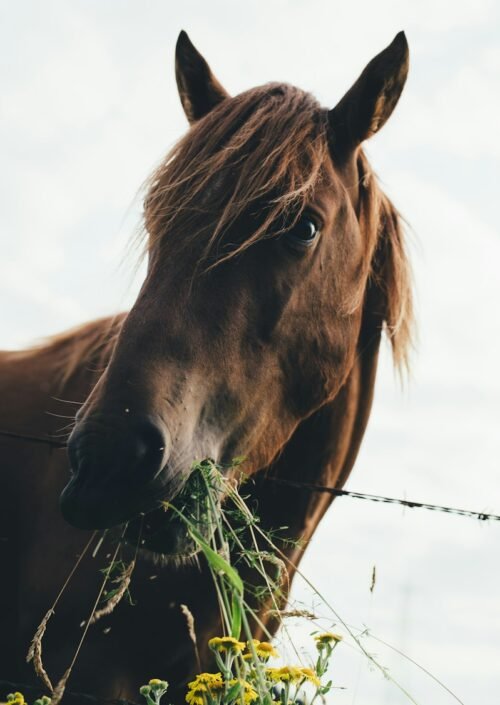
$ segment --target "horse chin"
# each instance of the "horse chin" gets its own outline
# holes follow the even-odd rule
[[[137,549],[139,555],[156,563],[175,563],[180,564],[188,561],[197,555],[200,549],[189,535],[185,526],[179,519],[170,516],[164,509],[160,508],[151,511],[141,516],[129,521],[125,534],[125,540],[131,548]]]

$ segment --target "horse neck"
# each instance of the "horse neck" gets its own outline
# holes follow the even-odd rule
[[[287,480],[302,483],[309,483],[338,488],[344,485],[353,467],[364,434],[371,409],[377,364],[380,335],[378,330],[368,338],[361,339],[355,363],[344,385],[336,397],[300,424],[275,463],[256,475],[250,498],[257,502],[257,512],[265,529],[287,526],[286,537],[293,542],[299,541],[303,547],[311,537],[333,499],[331,494],[315,492],[307,489],[286,484]],[[293,543],[283,550],[297,564],[304,549],[294,548]]]

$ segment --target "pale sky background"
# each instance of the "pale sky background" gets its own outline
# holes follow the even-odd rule
[[[498,203],[500,84],[500,4],[492,0],[264,1],[254,2],[126,0],[0,1],[0,155],[0,346],[13,348],[91,318],[121,309],[133,303],[139,279],[132,280],[132,262],[120,264],[140,213],[139,185],[186,126],[175,88],[173,54],[178,30],[185,28],[228,90],[233,93],[270,80],[285,80],[313,91],[325,105],[333,106],[371,58],[405,28],[411,49],[411,71],[406,91],[389,124],[368,144],[368,154],[386,189],[410,225],[420,335],[410,383],[402,390],[394,377],[388,351],[384,351],[370,426],[359,459],[347,486],[351,489],[499,513],[500,393],[499,359],[500,243]],[[496,705],[500,700],[500,524],[338,499],[317,533],[301,567],[348,623],[369,631],[408,654],[444,682],[467,705]],[[398,705],[409,701],[347,644],[341,645],[332,675],[338,690],[328,697],[332,705]],[[422,673],[370,638],[363,643],[421,705],[445,705],[456,701]],[[294,596],[311,606],[312,595],[297,581]],[[369,592],[372,565],[378,567],[374,595]]]

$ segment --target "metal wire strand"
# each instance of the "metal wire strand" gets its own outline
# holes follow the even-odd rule
[[[306,483],[268,475],[265,479],[276,483],[310,491],[330,494],[334,496],[343,496],[361,500],[402,506],[412,509],[422,509],[476,519],[480,521],[495,521],[500,522],[500,515],[452,507],[378,495],[352,491],[311,483]],[[28,442],[45,444],[57,448],[65,448],[67,444],[48,436],[36,436],[8,431],[0,430],[0,436]]]

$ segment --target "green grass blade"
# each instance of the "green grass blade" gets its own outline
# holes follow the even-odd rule
[[[239,640],[241,632],[242,624],[242,596],[235,593],[233,593],[231,601],[231,613],[232,611],[231,620],[231,636]]]
[[[199,545],[205,556],[211,568],[217,573],[222,573],[226,576],[233,588],[237,591],[239,598],[243,597],[244,589],[244,585],[238,573],[221,555],[214,551],[202,537],[194,528],[190,527],[189,533],[193,539]]]

